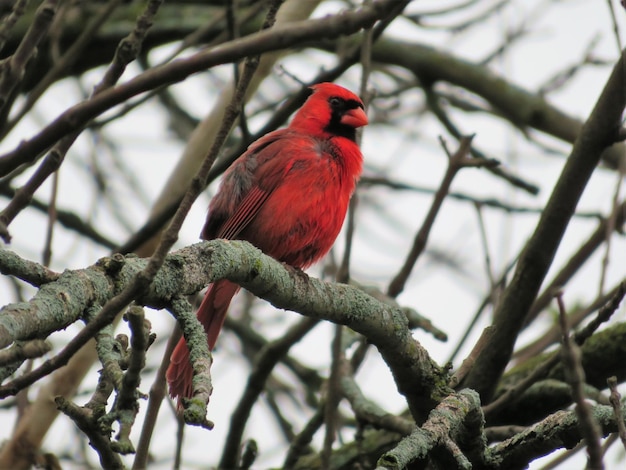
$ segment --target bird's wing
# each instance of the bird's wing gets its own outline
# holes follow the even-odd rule
[[[289,171],[293,160],[294,153],[298,153],[300,149],[297,140],[286,128],[268,135],[253,144],[243,158],[254,161],[252,175],[248,175],[251,183],[249,188],[234,208],[233,212],[224,220],[217,231],[216,238],[235,239],[254,218],[264,204]],[[249,166],[244,163],[243,168]]]
[[[218,233],[217,238],[228,239],[234,239],[251,221],[257,213],[271,193],[271,191],[264,190],[257,186],[253,186],[248,192],[237,207],[235,211],[223,224]]]

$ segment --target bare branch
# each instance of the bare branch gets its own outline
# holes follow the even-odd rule
[[[491,163],[481,160],[468,158],[469,149],[471,144],[472,137],[466,137],[460,140],[459,148],[454,155],[449,155],[448,167],[444,176],[441,184],[435,195],[433,202],[422,226],[416,236],[410,252],[407,257],[403,266],[390,283],[388,289],[388,295],[395,298],[404,288],[406,282],[416,262],[426,246],[431,228],[448,192],[454,178],[459,170],[466,167],[490,165]]]
[[[123,84],[100,93],[85,101],[70,108],[59,116],[48,126],[32,138],[21,142],[15,150],[0,156],[0,175],[5,175],[22,164],[31,162],[63,136],[75,131],[100,114],[132,97],[163,85],[175,83],[183,80],[192,74],[220,64],[231,62],[245,56],[249,56],[293,46],[309,40],[351,34],[372,24],[383,17],[395,7],[395,0],[379,0],[359,10],[319,19],[293,23],[272,30],[262,31],[194,55],[147,71]]]
[[[495,330],[488,347],[481,352],[464,385],[479,391],[484,402],[488,402],[503,371],[511,356],[514,344],[528,312],[551,263],[557,248],[591,174],[598,164],[603,150],[613,144],[620,126],[622,113],[626,102],[626,91],[623,86],[624,80],[624,53],[613,71],[591,115],[585,124],[568,159],[533,235],[527,243],[518,263],[513,279],[505,291],[494,315]]]

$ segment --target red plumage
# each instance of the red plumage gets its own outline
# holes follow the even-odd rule
[[[362,170],[362,156],[355,139],[355,129],[368,123],[361,99],[348,90],[332,83],[322,83],[311,87],[312,94],[296,114],[287,128],[272,132],[256,141],[224,174],[219,191],[210,203],[208,215],[201,236],[205,241],[217,238],[247,240],[267,254],[294,267],[305,268],[321,258],[329,251],[339,233],[345,217],[350,199]],[[199,321],[204,325],[210,350],[214,348],[231,300],[240,287],[228,280],[220,280],[210,286],[197,313]],[[192,397],[192,372],[187,345],[183,337],[172,354],[167,376],[171,397]]]

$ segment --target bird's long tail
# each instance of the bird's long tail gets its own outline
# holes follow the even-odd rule
[[[220,280],[210,286],[197,312],[197,317],[205,329],[209,349],[213,350],[227,313],[231,300],[241,287],[227,280]],[[180,398],[191,398],[193,392],[192,387],[193,370],[190,360],[190,354],[185,339],[181,337],[171,356],[170,364],[167,371],[166,376],[169,386],[169,392],[172,398]]]

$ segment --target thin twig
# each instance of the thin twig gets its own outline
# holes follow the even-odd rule
[[[58,141],[25,185],[17,190],[14,197],[0,214],[0,236],[8,243],[11,238],[7,228],[14,219],[29,203],[35,192],[53,172],[57,170],[63,162],[68,151],[78,137],[82,129],[80,127],[67,134]],[[127,65],[136,58],[149,29],[152,25],[152,20],[163,0],[150,0],[144,12],[138,19],[134,30],[125,38],[119,44],[112,62],[101,80],[94,88],[92,98],[101,94],[112,87],[117,81],[125,70]]]
[[[495,310],[494,300],[499,298],[500,295],[505,286],[508,275],[514,267],[517,261],[517,257],[507,264],[494,286],[494,288],[487,293],[478,307],[469,324],[446,362],[453,363],[459,353],[470,335],[470,334],[489,305],[492,305]]]
[[[624,222],[626,218],[626,200],[623,200],[618,206],[614,207],[610,217],[601,221],[591,235],[581,244],[579,248],[569,259],[546,286],[533,303],[524,321],[526,327],[530,325],[533,321],[550,303],[555,291],[560,288],[564,287],[567,283],[591,257],[597,248],[606,240],[607,234],[606,230],[609,223],[609,218],[615,217],[614,222],[614,229],[618,230]],[[515,354],[518,356],[524,351],[522,349]]]
[[[461,138],[458,150],[452,155],[448,155],[448,167],[424,221],[414,240],[413,245],[402,267],[391,282],[388,288],[388,296],[395,297],[402,291],[415,264],[426,246],[431,229],[448,192],[453,180],[456,175],[462,168],[469,167],[487,166],[492,164],[492,162],[480,159],[472,159],[468,158],[468,154],[473,136]]]
[[[560,291],[556,296],[557,303],[559,308],[559,321],[562,332],[562,345],[561,355],[566,376],[571,387],[573,400],[576,404],[575,410],[579,420],[579,428],[587,445],[587,451],[589,459],[587,468],[594,470],[601,470],[605,467],[602,461],[602,452],[600,444],[601,435],[597,423],[594,419],[589,405],[585,400],[584,386],[585,382],[585,374],[582,366],[581,359],[580,348],[570,339],[566,310],[564,305],[562,293]]]
[[[548,376],[550,372],[558,363],[563,353],[560,350],[553,353],[540,364],[534,367],[528,376],[509,389],[495,400],[482,408],[487,417],[496,413],[511,403],[516,399],[531,386],[540,380]],[[580,347],[585,343],[602,324],[608,321],[618,308],[621,301],[626,293],[626,282],[623,282],[618,290],[611,300],[599,310],[595,318],[580,331],[575,334],[573,339],[576,345]]]
[[[607,383],[610,389],[610,403],[613,408],[617,425],[618,430],[618,434],[624,448],[626,448],[626,426],[621,406],[621,397],[617,388],[617,378],[613,376],[607,379]]]
[[[433,113],[449,133],[456,138],[460,140],[463,136],[457,125],[456,126],[440,104],[440,100],[432,86],[423,85],[423,88],[426,95],[428,106]],[[539,187],[532,183],[525,181],[520,177],[512,173],[507,169],[497,165],[485,166],[489,172],[503,179],[515,187],[522,189],[534,195],[539,194]],[[470,146],[469,153],[476,158],[485,160],[488,159],[485,154],[473,146]]]
[[[485,270],[490,286],[490,292],[496,294],[496,289],[497,283],[494,278],[488,240],[487,233],[481,207],[479,204],[475,204],[475,206],[478,222],[482,246],[484,254]],[[497,303],[497,299],[492,298],[491,301],[494,305]]]
[[[146,417],[144,419],[135,457],[132,468],[134,470],[141,470],[146,469],[148,464],[149,448],[156,423],[160,407],[167,390],[166,381],[166,372],[170,362],[170,357],[182,334],[180,329],[176,329],[176,333],[171,335],[168,340],[163,356],[162,360],[157,371],[152,385],[150,389],[146,413]]]
[[[614,7],[613,6],[612,0],[607,0],[606,2],[610,13],[613,29],[614,37],[616,41],[617,51],[622,51],[623,48],[619,30],[619,27]]]
[[[322,402],[320,406],[313,416],[309,420],[302,430],[292,441],[289,447],[283,464],[283,468],[288,469],[293,467],[297,461],[302,455],[311,451],[309,446],[314,436],[324,422],[324,403]]]
[[[342,375],[341,366],[345,361],[345,356],[342,347],[342,337],[343,325],[335,325],[335,335],[332,342],[331,349],[331,368],[326,390],[326,399],[324,409],[324,420],[326,428],[321,455],[322,468],[330,468],[330,461],[332,453],[332,446],[335,440],[338,424],[338,408],[341,398],[340,380]]]
[[[507,203],[495,198],[482,198],[466,193],[450,191],[447,197],[455,200],[490,208],[497,209],[509,214],[541,214],[544,207],[534,207],[514,205]],[[383,176],[376,176],[368,175],[362,177],[358,186],[370,187],[368,186],[380,186],[396,190],[406,191],[410,191],[422,194],[436,194],[436,189],[430,187],[411,184],[396,180]],[[604,216],[602,212],[598,211],[576,211],[572,217],[583,219],[591,219],[602,220]]]
[[[68,70],[80,57],[86,47],[88,47],[97,32],[119,5],[122,0],[109,0],[101,9],[88,23],[77,38],[59,59],[55,61],[54,66],[48,70],[44,76],[38,81],[36,86],[29,92],[20,108],[17,112],[3,128],[0,134],[0,138],[6,136],[15,126],[32,108],[37,101],[50,86],[60,75]]]
[[[42,264],[45,266],[49,266],[51,262],[52,252],[52,241],[57,218],[56,203],[58,191],[59,173],[58,171],[53,174],[50,202],[48,208],[48,214],[46,235],[42,257]]]
[[[617,178],[613,195],[611,213],[606,224],[605,247],[605,252],[602,261],[599,286],[598,295],[602,295],[604,290],[606,277],[610,258],[612,244],[611,243],[613,233],[616,228],[616,224],[618,219],[618,212],[620,207],[619,200],[620,195],[624,178],[626,175],[626,156],[623,155],[620,161],[617,173]]]
[[[218,12],[209,22],[187,36],[180,41],[174,51],[161,60],[151,68],[171,62],[185,50],[197,45],[202,41],[203,48],[207,48],[218,45],[226,40],[228,34],[223,31],[222,23],[225,16],[223,12]],[[130,102],[123,104],[117,112],[107,114],[107,116],[91,123],[90,126],[97,128],[101,127],[129,113],[139,106],[150,100],[156,95],[160,96],[167,85],[157,87],[153,90],[147,92],[142,96]],[[240,22],[242,24],[246,23],[255,18],[265,6],[263,2],[257,2],[251,6],[243,17]],[[149,66],[143,69],[148,70]]]
[[[605,312],[610,316],[618,308],[621,301],[624,297],[626,289],[626,281],[622,280],[605,294],[595,299],[587,306],[579,309],[570,314],[569,322],[574,327],[578,325],[592,313],[600,308],[599,316]],[[558,325],[553,325],[544,334],[527,346],[519,350],[514,356],[519,362],[535,355],[549,347],[550,345],[559,341],[560,331]],[[587,330],[594,331],[594,320],[584,328],[581,332]]]
[[[568,460],[573,457],[584,448],[584,441],[580,441],[577,445],[570,449],[566,450],[556,457],[540,468],[540,470],[554,470],[560,468],[562,468],[561,465]]]
[[[90,224],[82,219],[77,213],[67,210],[62,210],[57,207],[55,211],[56,221],[64,227],[98,244],[110,249],[114,248],[117,244],[99,232]],[[49,213],[50,205],[37,198],[33,198],[30,203],[29,207],[45,214]],[[0,184],[0,194],[9,198],[14,197],[16,191],[3,180]]]
[[[58,140],[60,136],[69,134],[86,125],[89,121],[105,111],[137,95],[165,84],[170,84],[183,80],[192,74],[219,64],[227,63],[249,54],[258,54],[288,47],[325,36],[348,35],[372,24],[381,18],[387,18],[390,10],[394,10],[398,4],[396,0],[376,0],[371,6],[329,17],[298,22],[282,26],[278,32],[264,31],[250,35],[233,42],[206,51],[202,51],[188,58],[179,60],[147,71],[130,80],[70,108],[63,113],[49,125],[31,139],[24,140],[12,151],[0,156],[0,175],[5,175],[19,166],[34,160]]]

